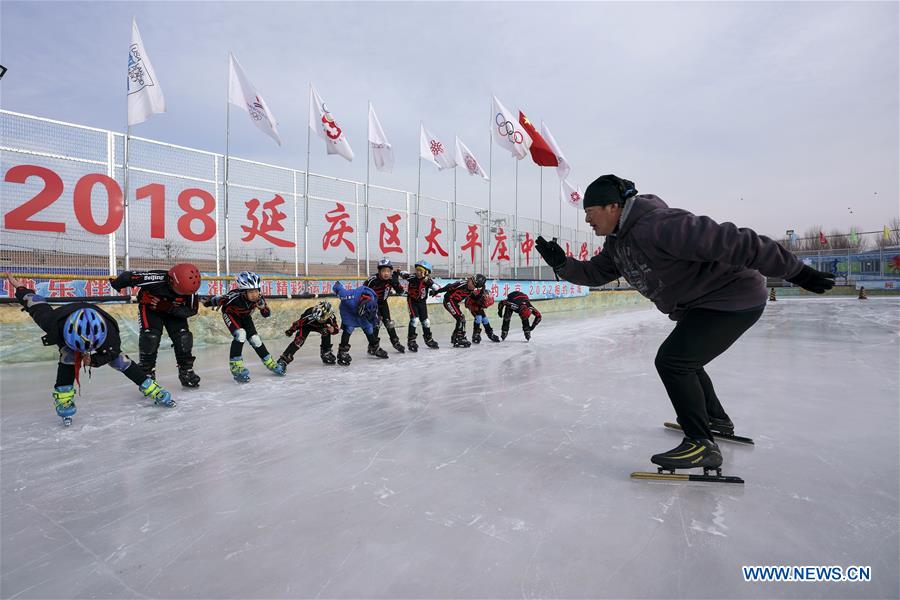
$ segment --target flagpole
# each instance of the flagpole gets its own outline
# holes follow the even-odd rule
[[[418,246],[419,224],[419,212],[421,188],[421,151],[420,153],[418,163],[417,191],[416,198],[415,222],[414,233],[415,231],[414,254],[414,262],[418,262]],[[421,135],[421,128],[420,130],[420,137]]]
[[[311,129],[308,122],[307,131],[307,148],[304,192],[304,275],[309,278],[309,245],[308,241],[309,225],[309,180],[310,158],[310,137]],[[312,112],[312,88],[310,82],[309,87],[309,111]]]
[[[487,230],[485,236],[485,241],[482,252],[483,258],[483,262],[486,266],[485,271],[486,278],[490,279],[491,274],[490,255],[490,237],[492,209],[492,184],[493,180],[492,167],[492,147],[493,107],[492,103],[490,112],[489,141],[489,176],[488,201]]]
[[[514,278],[518,278],[517,267],[518,269],[518,171],[519,159],[515,157],[515,193],[514,216],[513,259],[513,274]]]
[[[229,197],[228,184],[230,141],[230,102],[231,68],[231,57],[229,52],[229,73],[227,91],[228,92],[226,106],[226,150],[224,158],[224,230],[225,252],[225,275],[229,277],[231,272],[230,265],[230,249],[228,195]]]
[[[365,262],[366,266],[365,271],[367,275],[369,272],[369,260],[370,256],[369,251],[369,197],[370,171],[370,160],[371,134],[370,130],[366,144],[367,150],[366,179],[364,201],[365,199],[365,222],[364,226],[365,238]],[[369,101],[369,110],[371,113],[372,107],[371,102]],[[371,122],[367,127],[371,128]]]
[[[124,270],[130,270],[130,241],[128,188],[129,189],[128,163],[129,153],[130,132],[131,126],[127,125],[124,143],[123,174],[124,179],[123,192],[123,210],[124,232]]]
[[[543,194],[543,180],[542,176],[543,172],[543,169],[539,169],[540,180],[539,187],[539,231],[538,236],[542,235],[543,224],[542,217],[543,202],[542,198]],[[542,273],[541,275],[543,259],[538,260],[538,279],[540,280],[542,277]],[[542,124],[542,130],[543,128],[543,122]]]
[[[456,238],[457,216],[457,168],[454,168],[453,173],[453,202],[452,215],[451,238],[452,249],[451,260],[451,265],[450,278],[454,278],[456,271]]]

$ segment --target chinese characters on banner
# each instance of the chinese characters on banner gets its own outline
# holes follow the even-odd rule
[[[271,232],[285,232],[284,226],[280,222],[287,218],[287,214],[279,210],[278,206],[285,202],[281,196],[276,194],[273,199],[262,204],[262,222],[255,214],[260,205],[260,201],[254,198],[244,203],[247,208],[247,220],[251,226],[242,225],[241,229],[247,234],[240,240],[247,242],[252,241],[257,235],[275,245],[284,248],[295,247],[295,243],[275,236]]]
[[[434,254],[436,253],[446,258],[448,255],[447,251],[442,247],[438,241],[438,237],[443,231],[437,227],[436,220],[433,216],[431,219],[431,225],[430,232],[425,236],[425,240],[429,243],[424,253],[425,255]]]
[[[466,235],[466,243],[461,246],[461,250],[464,251],[469,250],[472,264],[475,265],[475,256],[476,248],[481,248],[483,244],[477,240],[479,240],[478,225],[468,225],[468,229]]]
[[[530,237],[530,233],[526,231],[525,233],[525,237],[521,244],[521,252],[525,255],[526,266],[530,266],[530,255],[534,248],[535,244],[534,239]]]
[[[394,253],[402,253],[403,251],[399,234],[399,227],[397,224],[401,218],[399,212],[391,215],[387,216],[387,223],[380,223],[380,231],[379,246],[383,254]]]
[[[336,208],[326,213],[325,219],[330,225],[330,227],[323,237],[322,242],[323,250],[327,250],[329,246],[336,248],[343,243],[351,252],[355,252],[355,246],[352,241],[344,237],[345,234],[351,233],[355,230],[347,222],[350,216],[342,203],[336,202]]]
[[[503,261],[509,261],[510,259],[506,242],[507,237],[504,231],[503,227],[498,227],[495,237],[495,242],[494,249],[491,255],[492,262],[496,258],[498,262]]]

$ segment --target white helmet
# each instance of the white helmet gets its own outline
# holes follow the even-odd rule
[[[255,272],[245,271],[238,274],[236,277],[237,288],[241,290],[247,290],[260,289],[260,277]]]

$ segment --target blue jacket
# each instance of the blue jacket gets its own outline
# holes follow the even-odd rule
[[[360,327],[367,331],[379,325],[377,295],[372,289],[365,286],[361,286],[351,290],[345,288],[338,280],[333,286],[333,290],[340,300],[340,311],[342,319],[342,324],[349,327],[351,331],[355,327]],[[368,301],[361,300],[363,295],[368,295]],[[362,314],[360,314],[360,306],[362,302]]]

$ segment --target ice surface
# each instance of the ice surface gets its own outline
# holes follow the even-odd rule
[[[285,597],[835,597],[898,598],[898,587],[900,304],[896,298],[783,300],[769,306],[759,323],[707,369],[739,432],[757,438],[756,448],[721,443],[727,473],[743,476],[746,486],[631,481],[629,472],[650,468],[649,455],[676,446],[680,437],[661,426],[674,416],[652,363],[657,347],[674,324],[652,309],[606,314],[549,314],[527,344],[516,327],[507,342],[450,350],[447,330],[438,331],[442,348],[380,360],[366,356],[361,331],[354,335],[352,367],[321,365],[316,338],[301,350],[285,379],[268,374],[248,347],[244,354],[254,381],[238,386],[227,373],[227,345],[205,349],[196,362],[202,388],[183,391],[177,384],[167,341],[161,350],[160,380],[176,391],[177,409],[154,408],[121,375],[105,367],[84,382],[73,427],[62,429],[49,401],[55,363],[3,366],[0,432],[2,479],[0,578],[3,598],[108,597],[280,598]],[[741,565],[872,565],[873,582],[865,583],[744,583]],[[272,353],[280,352],[288,338],[267,341]]]

